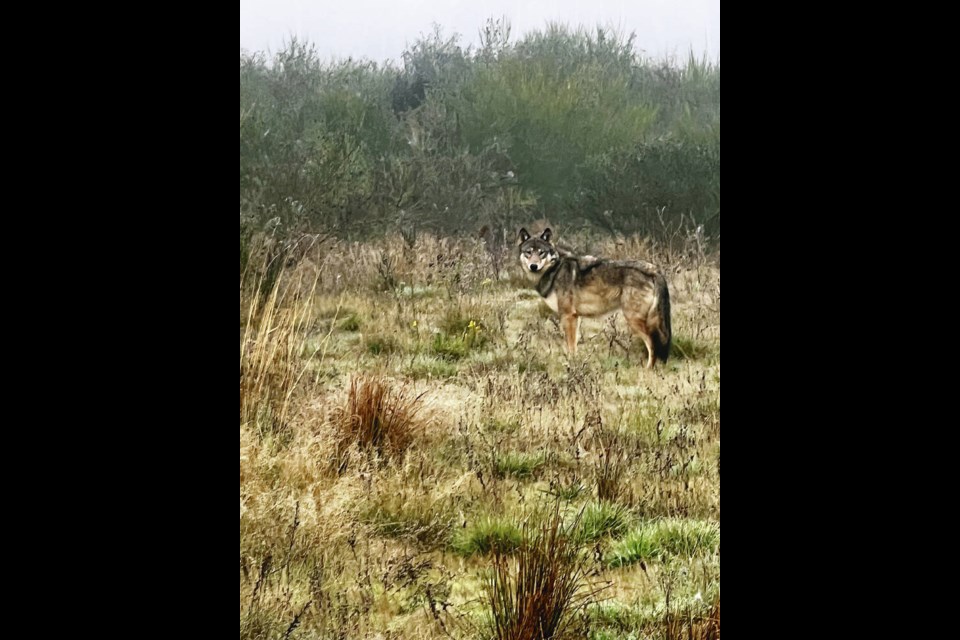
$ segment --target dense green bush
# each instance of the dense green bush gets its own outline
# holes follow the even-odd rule
[[[269,60],[263,53],[240,53],[240,192],[242,251],[244,230],[277,218],[285,230],[322,230],[346,236],[364,236],[398,228],[475,233],[483,223],[497,230],[545,216],[556,224],[653,233],[680,222],[705,225],[711,235],[719,235],[720,187],[720,65],[692,58],[681,66],[639,56],[632,37],[605,30],[588,31],[553,25],[513,41],[504,22],[488,22],[479,49],[461,47],[457,37],[445,37],[439,29],[415,42],[404,54],[402,66],[353,59],[322,61],[312,45],[294,40]]]

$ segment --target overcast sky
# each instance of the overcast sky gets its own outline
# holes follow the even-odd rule
[[[337,0],[240,0],[240,48],[249,51],[276,51],[292,35],[311,41],[324,57],[365,57],[379,62],[388,59],[399,60],[404,49],[420,35],[431,32],[433,23],[439,23],[444,35],[461,34],[461,44],[477,44],[479,31],[488,18],[506,16],[512,25],[512,41],[529,30],[542,28],[549,20],[592,28],[600,24],[636,34],[635,45],[647,55],[657,57],[674,56],[684,60],[691,49],[699,58],[705,54],[714,62],[720,57],[720,0],[511,0]]]

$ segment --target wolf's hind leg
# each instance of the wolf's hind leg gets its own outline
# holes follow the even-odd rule
[[[567,314],[562,317],[561,321],[565,336],[565,340],[567,352],[572,355],[576,355],[577,349],[577,342],[578,330],[580,323],[580,318],[575,314]]]

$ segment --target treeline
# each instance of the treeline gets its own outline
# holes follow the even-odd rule
[[[404,53],[402,67],[365,60],[322,61],[312,44],[292,41],[270,59],[263,53],[240,53],[240,192],[241,236],[269,224],[290,231],[323,231],[353,238],[393,231],[476,232],[482,225],[503,230],[542,217],[567,227],[654,234],[700,224],[709,236],[720,236],[720,68],[718,63],[691,58],[682,64],[647,59],[639,54],[633,38],[602,29],[589,31],[553,25],[512,40],[506,23],[489,21],[479,48],[462,47],[456,37],[445,37],[439,29],[417,41]]]

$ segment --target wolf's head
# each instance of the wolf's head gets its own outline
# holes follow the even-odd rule
[[[536,278],[543,272],[555,264],[559,259],[559,255],[556,249],[550,242],[552,232],[550,228],[546,228],[539,236],[531,236],[525,228],[521,228],[518,235],[519,247],[519,257],[525,273],[529,276]]]

